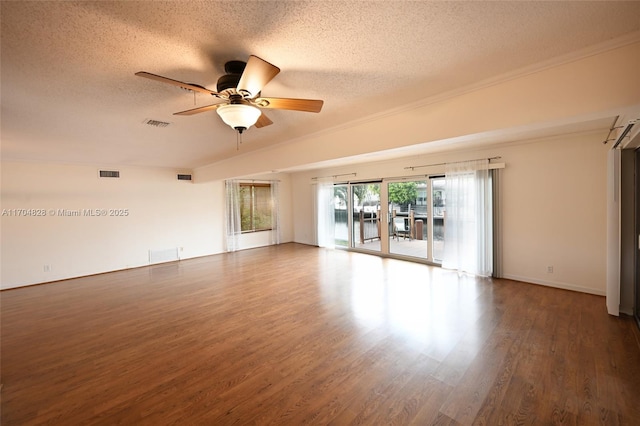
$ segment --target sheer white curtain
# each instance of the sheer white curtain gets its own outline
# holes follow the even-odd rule
[[[491,183],[489,171],[489,160],[485,159],[447,164],[445,170],[445,187],[446,205],[444,251],[442,267],[481,276],[491,276],[493,264],[492,253],[492,216]]]
[[[241,222],[240,205],[240,182],[236,180],[225,180],[226,200],[225,221],[226,235],[226,249],[229,253],[240,249]]]
[[[317,242],[320,247],[335,248],[335,205],[334,185],[332,179],[319,179],[316,186],[317,204]]]
[[[272,228],[270,240],[270,244],[280,244],[281,234],[280,224],[279,205],[279,181],[270,181],[271,197],[271,223],[271,228]]]

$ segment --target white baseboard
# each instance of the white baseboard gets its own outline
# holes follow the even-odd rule
[[[502,278],[518,281],[550,287],[574,291],[603,296],[607,295],[605,290],[600,290],[584,287],[578,286],[571,284],[559,282],[555,282],[540,280],[532,278],[513,275],[504,274]]]

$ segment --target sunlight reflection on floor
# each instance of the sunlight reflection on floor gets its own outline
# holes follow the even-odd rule
[[[342,272],[350,275],[351,284],[349,297],[351,313],[358,325],[367,330],[382,328],[391,333],[407,346],[427,352],[436,358],[441,354],[446,354],[461,338],[463,332],[467,334],[464,338],[474,340],[469,334],[469,323],[475,321],[481,312],[478,299],[478,278],[459,276],[456,272],[448,271],[435,267],[392,259],[385,259],[374,256],[353,253],[348,264],[349,270]]]

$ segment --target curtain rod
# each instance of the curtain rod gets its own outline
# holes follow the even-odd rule
[[[475,161],[485,159],[483,158],[480,159],[472,160],[459,161],[447,163],[437,163],[424,165],[403,167],[406,170],[412,170],[412,171],[417,168],[429,167],[434,166],[462,163],[468,161]],[[495,157],[491,157],[486,159],[490,161],[492,160],[501,159],[500,155]]]
[[[333,175],[316,177],[312,177],[313,180],[316,180],[322,178],[336,178],[340,176],[357,176],[357,173],[342,173],[344,174],[339,174]]]
[[[610,138],[612,131],[621,128],[625,127],[623,126],[616,126],[616,124],[620,116],[621,115],[617,115],[613,121],[613,122],[610,127],[606,140],[603,141],[603,144],[607,145],[606,144],[611,141],[616,140],[616,138]]]

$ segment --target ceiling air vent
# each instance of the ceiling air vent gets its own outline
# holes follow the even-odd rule
[[[144,122],[145,124],[156,127],[166,127],[171,123],[162,121],[151,119],[145,119]]]
[[[99,173],[99,177],[104,178],[118,178],[120,177],[120,173],[119,171],[105,170],[100,170]]]
[[[178,180],[191,181],[192,179],[192,175],[190,174],[177,174],[177,178]]]

